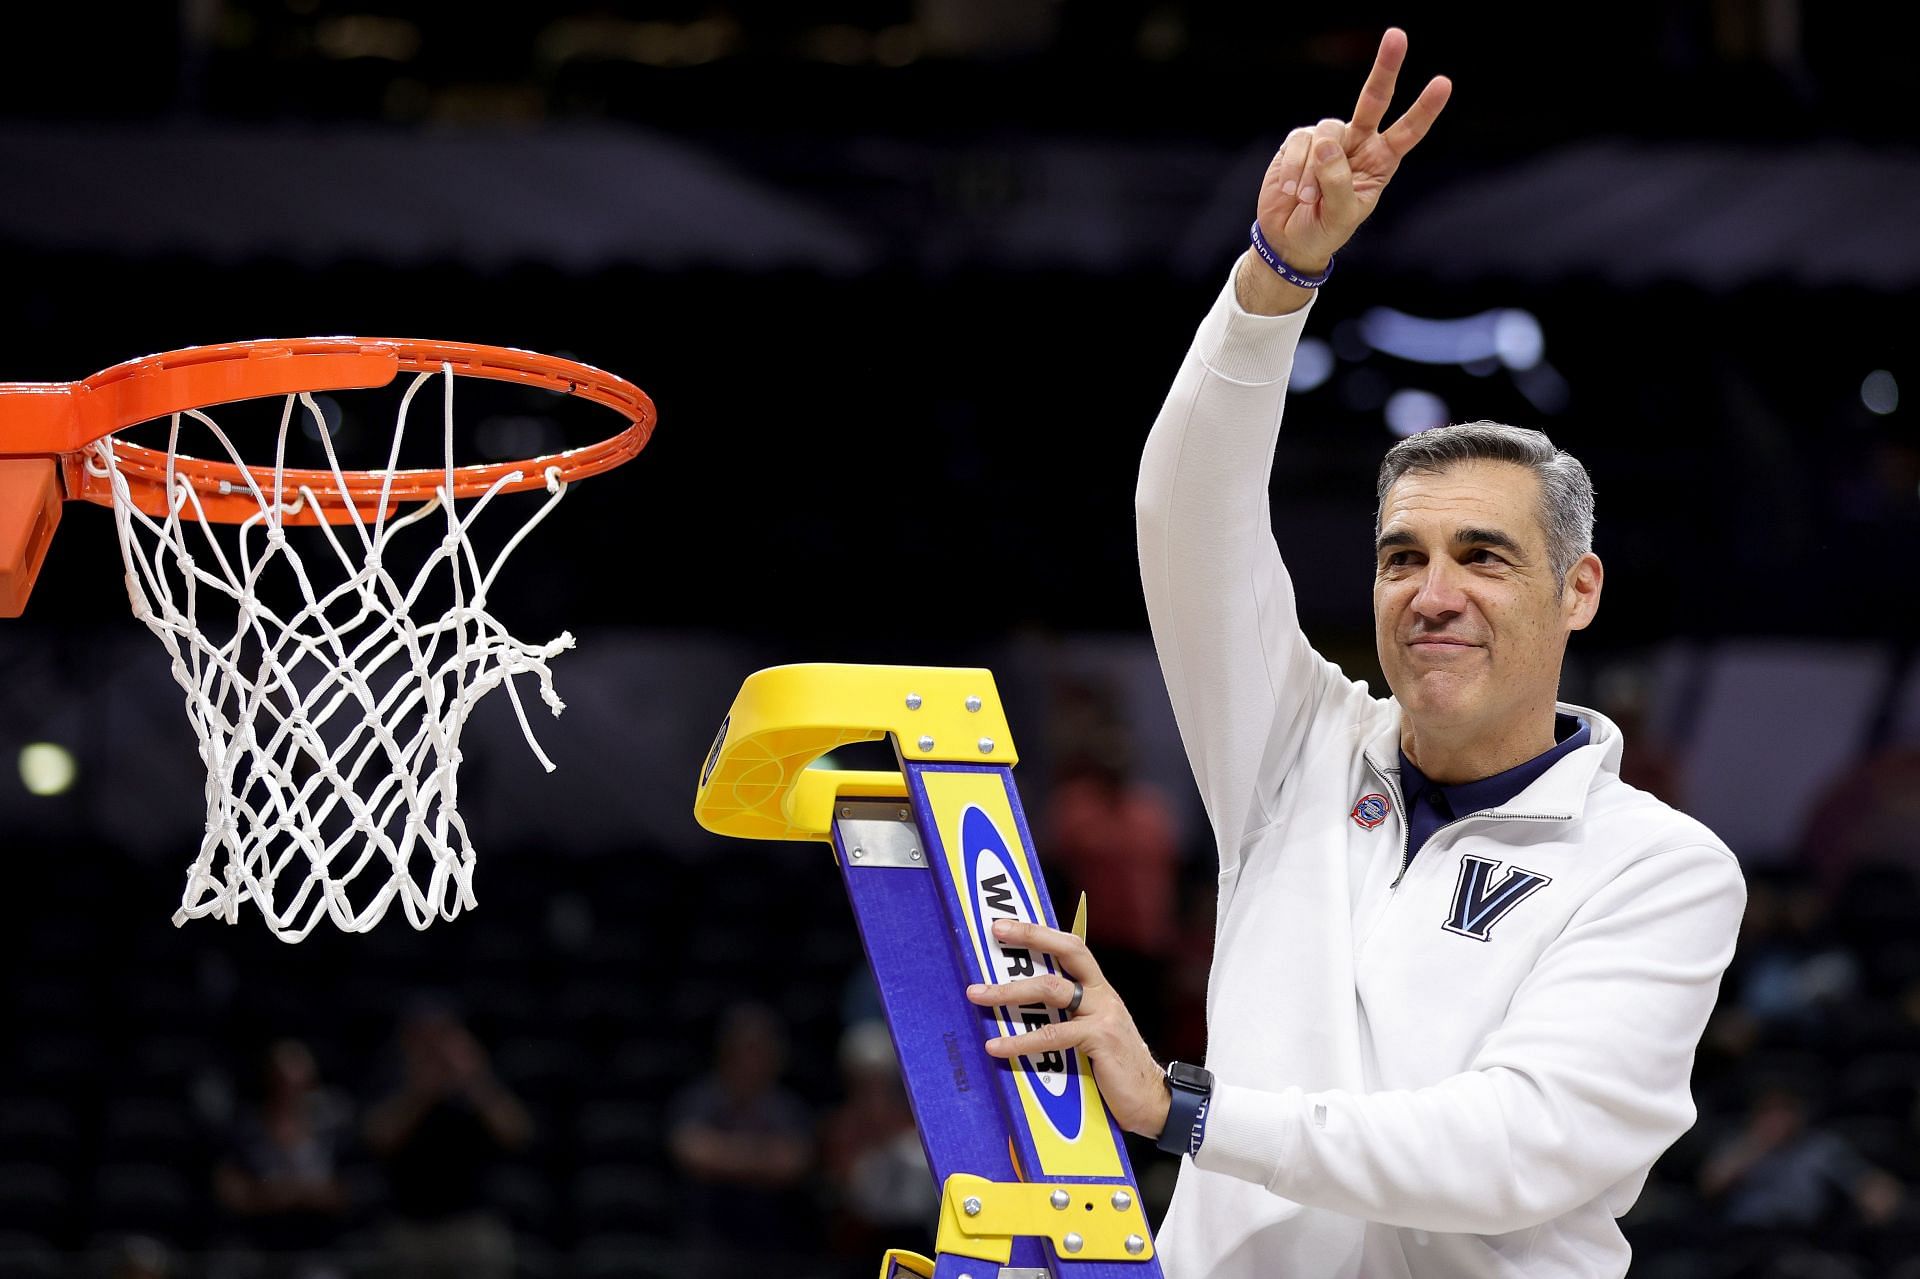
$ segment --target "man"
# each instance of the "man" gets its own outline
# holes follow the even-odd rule
[[[1622,738],[1605,716],[1555,700],[1566,641],[1596,615],[1604,573],[1590,546],[1593,496],[1583,468],[1537,433],[1489,423],[1443,428],[1397,444],[1381,468],[1373,602],[1378,653],[1392,696],[1379,700],[1312,650],[1298,626],[1291,582],[1270,533],[1267,488],[1291,358],[1319,282],[1448,98],[1449,82],[1437,77],[1396,124],[1380,132],[1407,40],[1389,29],[1351,121],[1329,120],[1289,135],[1260,187],[1255,243],[1201,327],[1145,447],[1137,501],[1142,574],[1157,650],[1220,852],[1219,918],[1210,987],[1207,1071],[1175,1064],[1163,1076],[1086,946],[1059,931],[1011,924],[1002,936],[1052,951],[1066,973],[974,990],[976,1003],[1071,1006],[1072,1020],[987,1045],[996,1057],[1080,1046],[1121,1124],[1187,1155],[1159,1246],[1171,1279],[1621,1276],[1630,1252],[1614,1220],[1634,1202],[1656,1157],[1693,1122],[1688,1074],[1742,915],[1745,892],[1736,860],[1710,830],[1618,780]]]
[[[452,1009],[431,998],[422,998],[403,1015],[399,1035],[402,1075],[398,1088],[369,1110],[362,1129],[367,1145],[386,1167],[391,1220],[385,1232],[385,1274],[406,1279],[502,1279],[515,1273],[514,1235],[507,1221],[487,1204],[485,1176],[503,1157],[527,1150],[535,1135],[533,1120],[520,1099],[493,1073],[487,1050]]]

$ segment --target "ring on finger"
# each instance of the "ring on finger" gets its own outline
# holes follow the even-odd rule
[[[1068,1018],[1073,1017],[1080,1008],[1084,994],[1084,985],[1076,980],[1073,984],[1073,997],[1065,1007],[1064,1012]]]

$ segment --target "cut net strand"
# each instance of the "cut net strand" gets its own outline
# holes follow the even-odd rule
[[[532,676],[551,714],[564,710],[547,663],[575,642],[569,632],[541,645],[518,641],[487,609],[488,594],[511,555],[563,498],[568,487],[556,467],[545,472],[546,495],[485,565],[470,535],[503,487],[526,478],[514,470],[465,503],[454,500],[453,368],[417,373],[401,399],[379,501],[369,518],[353,503],[324,411],[309,393],[286,396],[269,476],[258,476],[211,417],[193,408],[172,416],[167,447],[166,514],[157,518],[135,507],[109,435],[93,445],[87,467],[110,481],[132,612],[166,647],[206,769],[206,825],[174,923],[208,915],[236,923],[241,905],[252,901],[282,940],[301,941],[324,918],[346,931],[370,930],[396,900],[415,929],[473,907],[474,852],[456,803],[461,734],[469,713],[490,692],[504,685],[523,736],[545,769],[554,767],[534,736],[516,680]],[[260,510],[235,526],[230,550],[206,516],[197,487],[174,471],[183,418],[205,428],[238,469]],[[446,473],[433,498],[397,516],[389,496],[415,396],[436,376],[444,380],[442,442]],[[313,525],[331,554],[310,567],[286,535],[286,519],[321,501],[309,485],[286,486],[288,433],[302,416],[318,438],[348,521]],[[444,521],[439,543],[404,585],[388,567],[396,537],[429,528],[436,511]],[[296,599],[278,609],[260,596],[268,576],[290,577]],[[453,600],[445,609],[423,604],[423,593],[434,583]]]

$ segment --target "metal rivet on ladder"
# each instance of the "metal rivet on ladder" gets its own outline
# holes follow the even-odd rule
[[[962,1208],[964,1213],[968,1216],[978,1216],[982,1210],[982,1201],[976,1197],[968,1197],[963,1201]]]
[[[910,710],[918,710],[922,705],[922,696],[916,692],[910,692],[906,695],[905,702],[906,707]]]
[[[1126,1211],[1132,1204],[1132,1198],[1126,1190],[1116,1190],[1111,1198],[1112,1207],[1117,1211]]]
[[[864,852],[863,848],[857,846],[851,849],[851,857],[855,859],[860,859],[864,856]]]
[[[921,859],[921,851],[916,847],[909,849],[909,854],[910,860],[917,861]]]
[[[1070,1232],[1064,1236],[1062,1243],[1065,1250],[1070,1253],[1078,1253],[1084,1245],[1083,1237],[1079,1234]]]
[[[1069,1206],[1071,1201],[1069,1193],[1064,1190],[1055,1190],[1050,1196],[1049,1201],[1052,1207],[1057,1210],[1064,1210]]]
[[[923,735],[918,740],[918,748],[923,752],[930,752],[934,747],[935,742],[933,737],[929,735]]]
[[[1128,1236],[1124,1242],[1125,1249],[1131,1255],[1139,1255],[1145,1250],[1146,1242],[1142,1236],[1136,1234]]]
[[[991,754],[995,747],[994,741],[989,737],[981,737],[977,744],[979,752],[983,754]]]
[[[898,809],[898,818],[903,821],[909,819],[910,815],[909,809],[904,808]]]
[[[840,816],[843,818],[849,818],[851,815],[851,811],[850,807],[842,807],[840,810]]]
[[[978,712],[982,706],[982,702],[979,697],[970,695],[966,698],[965,703],[966,709],[970,712]]]

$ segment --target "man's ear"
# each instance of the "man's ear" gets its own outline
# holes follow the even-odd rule
[[[1569,630],[1584,630],[1592,621],[1598,610],[1604,579],[1604,568],[1598,556],[1590,552],[1581,557],[1569,571],[1563,589],[1563,616]]]

